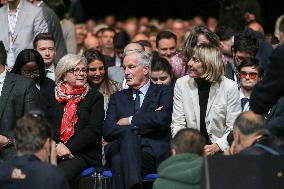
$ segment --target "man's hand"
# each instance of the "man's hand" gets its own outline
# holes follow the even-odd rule
[[[0,135],[0,149],[8,144],[9,140],[6,136]]]
[[[51,144],[49,145],[51,145],[50,158],[50,164],[57,166],[57,158],[56,145],[55,141],[51,140]]]
[[[212,155],[221,150],[219,146],[217,146],[219,145],[215,143],[210,145],[205,145],[204,148],[205,155]]]
[[[224,155],[232,155],[236,154],[236,146],[234,140],[232,144],[232,145],[224,151]]]
[[[64,144],[60,142],[61,143],[58,143],[56,147],[56,151],[58,155],[58,157],[64,160],[65,159],[71,159],[75,157],[71,154],[70,150],[64,145]]]
[[[127,118],[122,118],[117,122],[117,126],[118,125],[122,126],[129,125],[129,117],[125,117]]]

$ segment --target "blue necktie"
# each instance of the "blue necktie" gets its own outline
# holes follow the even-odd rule
[[[134,113],[137,113],[139,111],[140,107],[140,96],[138,95],[142,92],[139,90],[137,90],[133,92],[137,95],[136,96],[134,102]]]
[[[247,102],[248,103],[249,102],[249,98],[242,98],[241,101],[242,113],[244,110],[244,108]]]

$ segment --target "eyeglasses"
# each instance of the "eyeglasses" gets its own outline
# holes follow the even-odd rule
[[[240,73],[240,77],[244,79],[245,77],[246,79],[248,75],[250,79],[255,80],[256,79],[258,74],[254,72],[250,72],[250,73],[242,71]]]
[[[27,70],[21,70],[21,75],[30,76],[28,77],[35,78],[40,76],[40,71],[38,70],[31,71]]]
[[[87,74],[88,73],[88,69],[86,68],[81,68],[83,69],[77,68],[73,68],[68,70],[69,73],[73,73],[75,75],[79,75],[81,71],[83,74]]]

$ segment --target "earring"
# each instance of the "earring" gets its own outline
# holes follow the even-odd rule
[[[68,81],[66,80],[68,79],[64,78],[64,82]]]

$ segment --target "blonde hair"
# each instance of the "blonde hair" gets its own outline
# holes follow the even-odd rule
[[[200,77],[202,78],[213,83],[218,82],[220,82],[224,73],[224,66],[222,61],[221,52],[219,48],[209,44],[201,44],[194,47],[193,52],[193,57],[197,58],[201,63],[205,70],[205,73]]]
[[[56,83],[58,83],[63,80],[66,72],[71,69],[75,67],[81,62],[83,62],[86,66],[87,67],[86,59],[83,56],[79,55],[72,54],[68,54],[64,56],[63,56],[58,63],[56,67],[55,75],[55,79]]]

